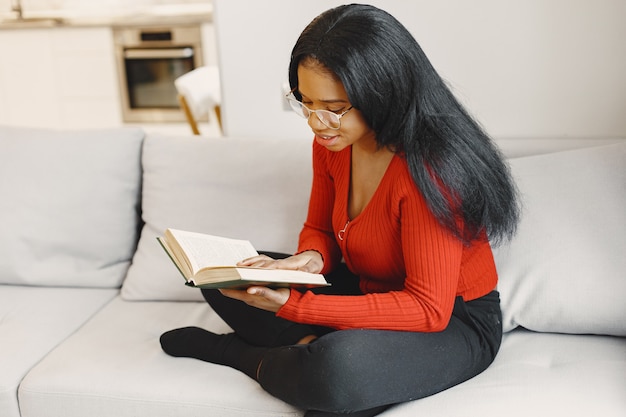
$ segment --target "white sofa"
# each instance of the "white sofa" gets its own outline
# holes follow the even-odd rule
[[[186,287],[154,239],[166,226],[250,239],[258,249],[292,252],[305,215],[310,179],[310,142],[245,138],[206,139],[149,135],[137,129],[53,131],[0,127],[0,217],[4,229],[0,241],[0,417],[260,416],[301,416],[303,412],[266,394],[254,381],[232,369],[189,359],[169,357],[160,350],[158,338],[162,331],[194,324],[223,333],[229,329],[202,300],[197,290]],[[626,140],[558,140],[518,139],[499,142],[510,161],[524,198],[524,217],[516,239],[496,251],[506,335],[495,363],[480,376],[436,396],[392,407],[382,416],[519,416],[546,415],[624,417],[626,407]]]

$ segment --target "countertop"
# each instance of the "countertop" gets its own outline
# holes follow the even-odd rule
[[[65,10],[57,10],[44,12],[30,13],[24,12],[23,18],[19,19],[10,13],[0,13],[0,30],[11,30],[41,28],[68,27],[85,27],[108,26],[114,27],[176,25],[203,23],[212,22],[213,10],[212,4],[187,4],[185,5],[160,5],[144,8],[128,9],[114,12],[104,11],[92,12]]]

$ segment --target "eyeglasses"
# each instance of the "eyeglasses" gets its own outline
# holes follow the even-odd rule
[[[353,108],[353,106],[351,106],[346,110],[339,114],[328,110],[311,110],[293,96],[293,91],[286,94],[286,98],[293,111],[300,116],[308,120],[313,113],[316,115],[320,122],[329,128],[335,130],[341,129],[341,118]]]

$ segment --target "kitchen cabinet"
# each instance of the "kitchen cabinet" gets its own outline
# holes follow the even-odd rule
[[[0,123],[4,124],[37,127],[68,128],[103,127],[116,126],[121,123],[120,110],[111,27],[56,27],[52,28],[38,28],[0,31]]]
[[[115,57],[112,23],[92,25],[27,28],[16,28],[0,30],[0,124],[47,128],[84,128],[115,127],[123,125],[120,92]],[[204,62],[213,64],[217,62],[216,42],[212,23],[201,24]]]

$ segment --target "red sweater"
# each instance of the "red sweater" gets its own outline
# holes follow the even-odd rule
[[[321,252],[324,260],[323,274],[331,271],[343,258],[351,271],[360,277],[361,296],[316,295],[311,292],[302,293],[292,290],[288,301],[276,315],[296,322],[326,326],[338,329],[363,328],[431,332],[443,330],[449,322],[456,296],[461,296],[467,301],[480,297],[496,288],[497,276],[491,248],[486,238],[467,247],[436,220],[411,177],[405,159],[398,155],[394,156],[370,202],[356,218],[350,220],[347,214],[350,179],[351,147],[339,152],[331,152],[314,142],[313,151],[313,183],[307,219],[300,235],[298,252],[312,249]]]

